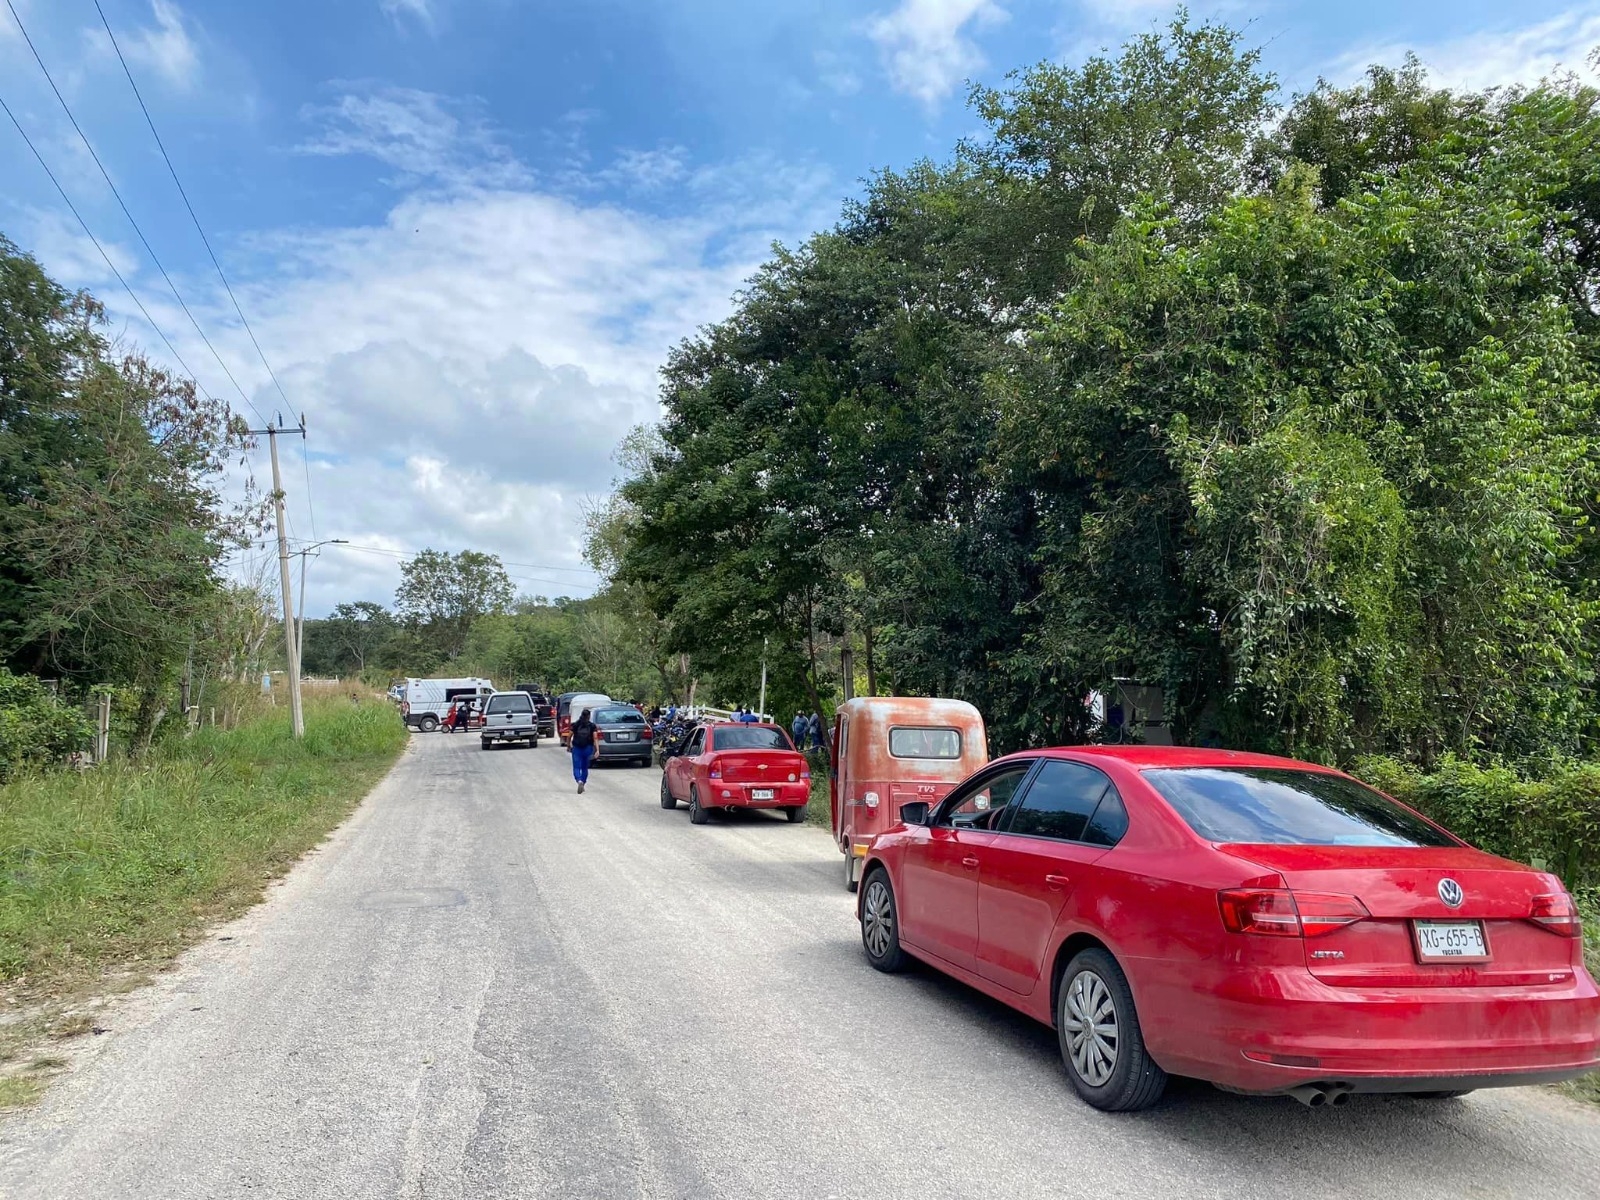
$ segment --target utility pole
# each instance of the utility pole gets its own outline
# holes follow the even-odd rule
[[[762,721],[766,719],[765,701],[767,686],[767,665],[766,656],[768,639],[763,637],[763,652],[761,668],[760,697],[758,703],[757,715]]]
[[[304,729],[299,670],[299,649],[295,626],[295,610],[292,596],[283,491],[279,463],[277,436],[281,431],[270,423],[266,430],[250,430],[250,435],[266,435],[269,440],[273,480],[273,497],[278,548],[292,731],[296,739],[304,737]],[[296,431],[304,438],[305,430],[303,418]]]

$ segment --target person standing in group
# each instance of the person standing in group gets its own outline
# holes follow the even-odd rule
[[[823,748],[822,731],[822,720],[819,712],[813,712],[809,720],[808,727],[811,739],[811,748],[816,751]]]
[[[809,725],[808,717],[802,711],[797,711],[790,728],[794,745],[797,750],[804,750],[806,735]]]
[[[578,720],[572,724],[570,732],[570,748],[573,772],[579,794],[584,793],[590,766],[595,755],[598,732],[589,709],[583,709]]]

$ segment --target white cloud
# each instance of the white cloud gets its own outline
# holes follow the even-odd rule
[[[893,86],[931,107],[949,95],[960,83],[986,65],[986,60],[968,33],[969,27],[990,24],[1006,19],[1007,13],[993,0],[902,0],[899,7],[868,22],[866,32],[878,45]]]
[[[307,411],[318,535],[393,550],[477,548],[516,563],[572,568],[561,572],[508,566],[522,591],[583,595],[593,586],[581,560],[582,503],[608,493],[617,470],[609,455],[631,426],[658,416],[657,372],[674,342],[728,313],[734,293],[779,237],[794,240],[837,212],[832,178],[820,169],[763,159],[706,166],[673,149],[624,154],[606,170],[655,184],[654,203],[672,202],[687,215],[662,217],[595,200],[600,184],[559,194],[546,189],[451,102],[409,94],[408,103],[339,103],[313,115],[336,120],[318,139],[316,153],[364,154],[405,172],[409,182],[383,221],[351,227],[258,234],[246,248],[272,275],[232,281],[295,411]],[[329,547],[309,574],[308,613],[319,614],[344,599],[391,601],[399,566],[394,556]],[[282,408],[243,331],[229,323],[225,297],[195,310],[260,409]],[[292,459],[286,467],[293,533],[311,535],[303,471]],[[167,330],[216,394],[226,382],[173,322]]]
[[[1398,64],[1408,49],[1416,52],[1436,85],[1463,90],[1475,90],[1516,83],[1531,85],[1561,70],[1585,71],[1585,59],[1600,41],[1600,13],[1585,5],[1524,28],[1479,31],[1465,36],[1417,46],[1368,44],[1342,56],[1328,71],[1330,79],[1351,80],[1372,63]]]
[[[365,93],[347,93],[329,107],[306,109],[304,116],[324,122],[322,133],[298,148],[302,153],[332,156],[355,155],[370,157],[401,171],[405,177],[448,183],[500,186],[526,181],[527,172],[502,144],[471,102],[456,101],[415,89],[388,87]]]
[[[140,29],[119,39],[128,58],[158,74],[174,87],[187,88],[196,81],[200,64],[197,49],[186,28],[180,9],[168,0],[152,0],[152,14],[156,23],[154,27]]]
[[[399,26],[408,18],[415,20],[431,32],[435,27],[436,19],[431,0],[380,0],[379,9]]]
[[[140,260],[132,250],[104,237],[98,240],[105,253],[104,258],[74,219],[67,212],[29,209],[24,211],[23,226],[27,234],[25,248],[37,258],[54,277],[70,287],[92,287],[101,298],[114,300],[121,289],[105,263],[108,257],[123,277],[134,283]]]
[[[680,146],[666,146],[651,150],[625,150],[619,154],[615,163],[606,173],[607,177],[628,187],[646,191],[655,190],[685,178],[688,174],[686,150]]]

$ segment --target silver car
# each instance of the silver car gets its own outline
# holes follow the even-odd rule
[[[623,704],[610,704],[601,707],[590,715],[597,728],[597,741],[595,761],[623,761],[648,766],[653,762],[652,729],[638,708]]]

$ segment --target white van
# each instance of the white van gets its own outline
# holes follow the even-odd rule
[[[466,677],[442,679],[406,679],[400,705],[403,720],[408,727],[424,732],[434,732],[448,715],[451,704],[462,698],[480,699],[493,693],[495,689],[491,681],[483,678]]]

